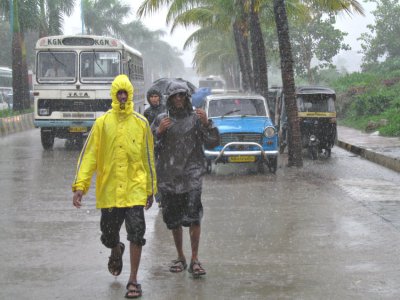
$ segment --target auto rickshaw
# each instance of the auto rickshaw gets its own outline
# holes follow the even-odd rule
[[[331,154],[331,149],[334,145],[337,138],[336,113],[335,106],[336,95],[334,90],[326,87],[318,86],[304,86],[296,88],[296,100],[301,133],[302,147],[308,149],[309,154],[312,159],[317,159],[321,154],[329,158]],[[284,97],[281,98],[280,105],[280,117],[277,125],[280,133],[280,151],[282,154],[287,144],[287,117],[284,105]]]

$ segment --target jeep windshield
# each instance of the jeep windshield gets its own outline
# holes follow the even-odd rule
[[[214,117],[237,116],[267,116],[266,109],[266,104],[264,100],[260,99],[234,98],[228,99],[217,99],[209,101],[208,113],[208,117]]]

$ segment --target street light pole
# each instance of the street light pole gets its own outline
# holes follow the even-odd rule
[[[13,0],[9,0],[10,10],[10,31],[11,35],[13,35],[14,17],[14,5]]]
[[[82,36],[84,33],[84,13],[83,6],[84,8],[83,1],[85,0],[81,0],[80,5],[81,3],[81,22]]]

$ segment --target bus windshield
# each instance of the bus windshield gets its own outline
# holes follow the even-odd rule
[[[76,81],[76,64],[77,56],[76,52],[54,52],[49,51],[45,52],[38,52],[37,71],[37,78],[39,82],[72,82]]]
[[[120,53],[115,51],[93,51],[89,52],[81,52],[80,57],[80,64],[81,80],[82,82],[95,81],[106,81],[111,82],[117,75],[121,73],[120,66]]]

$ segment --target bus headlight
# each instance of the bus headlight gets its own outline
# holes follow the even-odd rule
[[[264,136],[270,138],[274,136],[276,132],[275,128],[271,126],[267,127],[264,130]]]
[[[48,108],[40,108],[39,111],[39,115],[46,116],[50,115],[50,109]]]

